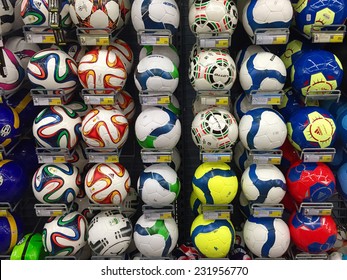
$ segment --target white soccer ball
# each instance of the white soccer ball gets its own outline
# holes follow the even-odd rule
[[[33,176],[32,181],[32,187],[35,198],[42,203],[46,204],[59,203],[67,204],[73,202],[78,194],[81,186],[81,176],[78,168],[69,163],[56,163],[54,164],[43,164],[38,168]]]
[[[239,123],[239,137],[244,147],[250,150],[254,149],[261,150],[271,150],[279,148],[282,146],[287,136],[287,128],[283,117],[276,111],[272,109],[268,108],[257,108],[248,111],[241,119]]]
[[[231,89],[236,79],[237,72],[235,63],[231,56],[226,52],[221,50],[215,49],[206,49],[203,51],[198,52],[194,59],[190,64],[189,71],[189,77],[191,84],[196,91],[214,93],[227,93],[227,91]]]
[[[239,73],[239,78],[242,89],[249,95],[253,91],[274,92],[282,90],[285,84],[287,75],[286,67],[280,58],[274,54],[267,52],[259,52],[252,55],[246,60],[242,63]]]
[[[130,176],[128,172],[122,164],[116,163],[100,163],[92,166],[88,171],[85,177],[84,183],[85,191],[90,200],[94,203],[99,204],[112,204],[118,206],[122,204],[128,194],[131,182]]]
[[[238,20],[238,12],[234,1],[230,0],[211,0],[209,1],[197,0],[190,6],[188,18],[191,31],[195,34],[221,34],[226,33],[230,35],[233,34],[236,28]]]
[[[180,139],[181,135],[181,122],[174,113],[170,110],[164,107],[149,107],[140,113],[135,122],[135,133],[137,140],[139,144],[142,148],[167,149],[173,149],[177,144]]]
[[[243,9],[243,13],[242,18],[243,26],[245,30],[250,37],[253,37],[256,30],[262,28],[289,28],[291,24],[293,16],[293,9],[290,0],[249,0]]]
[[[201,149],[206,150],[215,149],[219,149],[223,150],[231,148],[235,143],[238,138],[238,125],[235,118],[229,111],[215,107],[199,112],[194,118],[191,127],[191,133],[194,143]]]
[[[247,247],[252,253],[258,257],[269,258],[278,258],[283,256],[286,252],[290,244],[290,233],[288,225],[280,218],[275,218],[265,217],[257,218],[253,216],[250,216],[245,223],[243,229],[243,235],[245,243]]]
[[[134,72],[134,78],[136,87],[139,91],[153,93],[157,92],[166,93],[173,93],[177,88],[179,81],[179,74],[177,66],[167,56],[159,55],[150,55],[143,58],[138,64]]]
[[[241,179],[241,185],[242,191],[249,202],[254,203],[266,203],[275,204],[280,203],[284,196],[287,190],[286,180],[282,172],[275,165],[269,164],[251,164],[243,173]]]
[[[138,179],[137,184],[137,189],[139,196],[145,204],[154,207],[158,208],[170,205],[176,200],[180,192],[180,188],[181,186],[179,178],[175,170],[171,168],[171,167],[164,163],[160,163],[156,164],[153,164],[142,171]]]
[[[89,225],[88,234],[88,243],[92,251],[97,255],[119,255],[125,252],[129,246],[132,238],[132,234],[133,230],[132,225],[129,219],[116,211],[117,210],[109,210],[107,211],[103,211],[96,215],[91,221]]]
[[[156,220],[146,219],[143,214],[137,221],[134,227],[134,241],[137,248],[143,256],[150,258],[161,257],[166,257],[170,254],[177,244],[179,234],[178,227],[174,219],[170,218],[161,220]]]
[[[177,32],[180,22],[180,13],[179,8],[175,0],[154,0],[150,1],[146,0],[134,0],[131,10],[131,17],[132,23],[134,28],[137,32],[147,30],[166,30],[174,34]]]
[[[242,65],[251,55],[261,52],[265,52],[267,51],[263,46],[257,45],[250,45],[246,47],[241,49],[237,54],[235,61],[238,72],[239,71]]]
[[[170,46],[155,46],[147,45],[142,47],[139,54],[139,61],[143,59],[145,56],[154,55],[162,55],[167,57],[175,64],[178,69],[180,61],[180,60],[177,49],[176,48],[173,44],[168,45]]]

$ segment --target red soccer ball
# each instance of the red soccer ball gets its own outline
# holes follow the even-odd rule
[[[330,198],[334,194],[336,190],[336,182],[335,177],[329,166],[323,163],[305,163],[300,161],[291,165],[286,175],[286,182],[288,187],[288,191],[298,204],[302,202],[323,202]]]

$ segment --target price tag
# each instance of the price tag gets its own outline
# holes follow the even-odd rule
[[[332,162],[333,160],[333,155],[321,155],[312,153],[305,153],[303,158],[304,160],[304,162]]]
[[[170,103],[170,99],[167,95],[166,97],[162,97],[158,98],[157,103],[160,104],[169,104]]]
[[[280,210],[266,210],[262,209],[264,210],[255,210],[253,214],[256,217],[264,217],[281,218],[282,216],[282,211]]]
[[[229,40],[227,39],[218,39],[220,40],[216,40],[215,43],[215,47],[220,48],[228,48],[229,46]]]
[[[273,40],[273,44],[286,44],[287,40],[287,37],[285,36],[274,36]]]
[[[210,211],[202,213],[205,220],[213,220],[230,219],[230,212],[221,212],[215,211],[217,212]]]
[[[167,163],[171,162],[172,158],[171,155],[161,155],[157,156],[157,162],[160,163]]]
[[[51,212],[51,216],[58,216],[63,215],[63,211],[61,210],[54,210]]]
[[[119,156],[117,155],[110,155],[105,157],[105,162],[108,163],[115,163],[119,162]]]
[[[342,43],[344,39],[344,36],[341,34],[337,35],[331,35],[330,38],[329,42],[332,43]]]
[[[223,162],[228,163],[226,162],[231,162],[232,158],[231,155],[224,155],[209,153],[203,153],[202,156],[202,161],[205,162]]]
[[[39,43],[48,43],[46,44],[50,43],[54,44],[55,43],[55,39],[54,35],[43,35],[42,37],[42,41],[40,42],[36,42]]]
[[[94,45],[101,46],[105,46],[110,45],[110,41],[109,37],[101,37],[96,39],[96,44]]]
[[[97,153],[93,154],[89,154],[88,157],[88,161],[91,163],[115,163],[119,162],[119,156],[117,155],[97,155]]]
[[[277,157],[273,155],[253,155],[253,157],[252,161],[257,164],[267,164],[280,165],[281,163],[281,157],[279,156]]]
[[[172,218],[172,213],[170,212],[144,212],[145,219],[153,220],[164,219],[168,219]]]
[[[305,208],[304,211],[304,215],[311,216],[322,216],[331,215],[332,213],[332,209],[322,209],[316,208],[312,207],[314,208]]]
[[[0,209],[0,217],[6,217],[8,212],[6,209]]]
[[[160,37],[156,39],[156,44],[159,45],[164,45],[162,46],[166,45],[165,46],[169,45],[170,42],[168,37]]]
[[[313,43],[342,43],[344,39],[344,34],[342,33],[333,33],[335,34],[320,32],[318,32],[313,34]]]
[[[59,98],[50,98],[48,102],[50,106],[58,105],[62,105],[62,100]]]
[[[228,106],[229,104],[229,98],[227,97],[217,97],[216,100],[216,105],[223,105]]]
[[[66,158],[63,156],[53,156],[53,163],[64,163],[66,162]]]
[[[36,215],[39,217],[43,217],[58,216],[62,215],[65,213],[61,210],[47,209],[43,209],[43,208],[41,209],[36,209]]]

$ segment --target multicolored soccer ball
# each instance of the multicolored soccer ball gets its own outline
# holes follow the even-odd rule
[[[283,256],[286,252],[290,244],[290,233],[288,225],[280,218],[262,217],[258,218],[251,215],[247,220],[243,228],[243,235],[245,243],[247,247],[252,253],[258,257],[269,258],[278,258]]]
[[[107,149],[118,149],[122,148],[128,138],[129,132],[129,126],[128,121],[122,112],[118,110],[112,106],[95,106],[83,119],[81,129],[82,137],[85,142],[89,147]]]
[[[58,203],[67,204],[73,202],[79,192],[79,188],[81,187],[81,176],[79,172],[78,168],[69,163],[57,163],[55,164],[44,164],[39,167],[34,174],[32,180],[32,187],[35,198],[42,203],[47,204]]]
[[[121,112],[122,112],[125,117],[128,121],[130,123],[132,122],[136,112],[135,103],[134,99],[133,98],[130,93],[124,90],[119,90],[121,91],[118,91],[115,97],[115,104],[112,106],[114,107]]]
[[[86,103],[82,100],[78,98],[78,99],[73,100],[63,106],[67,107],[73,111],[77,114],[82,118],[87,114],[88,114],[92,107],[90,104],[84,104]]]
[[[234,227],[232,223],[229,219],[213,220],[205,220],[203,214],[199,214],[194,220],[191,226],[190,233],[191,239],[195,248],[204,256],[210,258],[225,258],[233,246],[235,241],[235,231]]]
[[[287,132],[286,125],[282,116],[278,112],[273,109],[267,108],[256,108],[248,111],[241,119],[239,123],[239,134],[240,140],[245,148],[249,150],[255,149],[262,150],[269,150],[276,149],[282,146],[287,136]]]
[[[32,128],[34,137],[39,145],[46,148],[66,148],[70,150],[74,148],[78,142],[80,138],[80,129],[82,121],[80,117],[73,111],[65,106],[61,106],[55,105],[56,106],[51,106],[44,109],[38,114],[34,121]]]
[[[166,108],[162,107],[149,107],[140,113],[136,120],[135,125],[135,132],[137,140],[139,144],[142,148],[157,149],[173,149],[177,144],[180,139],[181,133],[181,122],[173,112]]]
[[[177,88],[179,81],[179,73],[176,65],[168,57],[161,55],[157,54],[155,55],[150,55],[143,58],[138,64],[134,72],[134,77],[135,85],[138,90],[143,92],[154,93],[173,93]]]
[[[147,30],[151,31],[156,30],[166,30],[174,34],[177,32],[180,22],[180,13],[179,8],[175,0],[134,0],[132,4],[131,11],[131,18],[133,26],[135,31],[139,32]]]
[[[44,89],[48,90],[59,89],[52,92],[57,93],[63,91],[64,94],[68,94],[73,92],[78,85],[77,64],[68,54],[63,51],[54,49],[45,49],[38,52],[31,57],[28,64],[27,71],[28,78],[31,83],[33,88],[38,89]]]
[[[289,222],[289,227],[290,231],[291,239],[295,246],[300,250],[312,254],[325,252],[331,249],[335,243],[337,239],[337,228],[336,224],[334,220],[331,216],[306,216],[299,212],[293,212],[290,217]]]
[[[126,67],[123,62],[121,58],[113,48],[95,48],[88,52],[82,57],[78,66],[78,77],[81,84],[84,88],[90,90],[95,89],[91,92],[98,94],[109,94],[122,89],[124,86],[128,77]]]
[[[189,14],[188,18],[189,24],[191,31],[195,34],[221,34],[226,33],[232,35],[236,28],[238,20],[238,12],[234,1],[230,0],[213,0],[207,1],[201,0],[197,0],[189,7]]]
[[[196,55],[190,64],[189,71],[189,77],[191,84],[196,91],[210,93],[227,93],[227,91],[231,89],[236,79],[237,72],[235,63],[231,56],[226,52],[221,50],[215,49],[206,49],[197,53]]]
[[[89,32],[88,28],[92,28],[94,33],[106,33],[111,31],[117,28],[118,22],[121,16],[120,6],[119,2],[123,2],[124,1],[112,0],[102,0],[97,2],[90,0],[73,0],[70,5],[69,10],[70,15],[73,23],[77,26],[81,28],[85,28],[85,31]]]
[[[295,111],[289,119],[287,123],[288,138],[291,143],[296,149],[300,151],[306,148],[326,148],[331,147],[334,143],[336,139],[337,134],[336,127],[336,122],[333,117],[329,112],[322,108],[314,106],[308,106]]]
[[[129,191],[131,183],[130,175],[123,165],[119,163],[100,163],[92,166],[87,172],[85,177],[84,182],[85,191],[90,200],[94,203],[99,204],[112,204],[118,206],[120,206],[125,199]]]
[[[170,44],[169,46],[158,46],[146,45],[142,47],[139,53],[139,61],[140,61],[145,57],[151,55],[160,55],[168,57],[176,66],[178,68],[179,68],[180,60],[179,56],[178,51],[174,45]]]
[[[121,214],[116,211],[118,210],[109,210],[107,211],[103,211],[98,214],[93,218],[89,224],[88,233],[88,244],[92,251],[97,255],[119,255],[125,252],[129,246],[132,239],[133,228],[131,223],[129,219]]]
[[[301,0],[294,6],[295,12],[295,23],[297,28],[302,32],[309,36],[312,36],[311,31],[319,31],[323,27],[327,25],[339,25],[343,24],[346,18],[346,2],[342,0],[311,0],[309,1],[305,0]]]
[[[250,56],[241,66],[239,74],[239,78],[242,89],[248,94],[260,92],[272,92],[281,91],[285,85],[286,79],[287,74],[285,66],[281,59],[277,56],[269,52],[259,52]]]
[[[143,214],[137,221],[134,227],[134,232],[133,236],[136,247],[140,252],[144,256],[148,258],[163,257],[167,257],[172,251],[176,246],[178,239],[179,233],[177,224],[173,218],[161,219],[156,220],[146,219]]]
[[[0,73],[0,91],[3,90],[5,94],[10,94],[14,93],[19,89],[23,82],[25,77],[25,70],[19,58],[10,50],[6,48],[1,48],[2,56],[3,56],[7,71],[7,74],[3,76]]]
[[[239,133],[238,130],[238,125],[233,115],[228,111],[224,109],[215,108],[211,108],[200,112],[194,117],[191,127],[191,133],[194,143],[201,149],[207,150],[216,149],[227,149],[232,148],[238,138]]]
[[[32,25],[46,27],[48,28],[50,24],[49,19],[49,5],[48,1],[42,0],[22,0],[21,5],[20,14],[22,18],[25,25]],[[60,14],[59,12],[60,19],[59,21],[60,27],[66,29],[72,27],[72,22],[69,11],[69,6],[70,4],[68,0],[63,0],[60,4]]]
[[[0,11],[0,35],[5,35],[13,29],[15,18],[14,12],[14,8],[12,4],[9,0],[5,0],[6,6],[7,4],[7,9],[6,9],[3,7]]]
[[[291,82],[294,90],[304,96],[311,94],[316,95],[314,94],[328,93],[339,88],[342,82],[344,73],[343,71],[343,67],[340,60],[331,52],[324,50],[310,50],[302,54],[294,63],[291,69]]]
[[[137,189],[139,196],[146,205],[158,208],[172,204],[177,198],[180,192],[181,184],[178,176],[175,170],[170,167],[164,163],[160,163],[156,164],[153,164],[141,172],[137,182]]]
[[[242,191],[249,202],[254,203],[268,203],[275,204],[280,203],[284,196],[287,190],[286,179],[282,172],[275,165],[269,164],[256,164],[252,163],[243,173],[241,179],[241,183]]]
[[[88,230],[88,225],[85,217],[81,214],[77,212],[71,212],[66,214],[59,216],[49,218],[45,224],[43,228],[42,236],[43,244],[45,251],[49,253],[49,255],[56,256],[72,256],[74,255],[87,244]]]
[[[11,204],[17,203],[20,199],[24,198],[29,183],[28,176],[26,173],[26,169],[17,161],[7,159],[0,161],[0,202],[7,202]]]
[[[299,205],[302,202],[325,202],[335,193],[336,189],[336,182],[335,177],[332,171],[329,166],[323,163],[306,163],[299,161],[292,165],[287,172],[286,179],[288,190],[291,195],[296,201]]]
[[[227,163],[221,162],[204,162],[195,170],[192,182],[193,191],[202,204],[228,204],[232,202],[236,195],[238,190],[238,180],[236,174]]]
[[[16,110],[14,110],[11,106],[3,105],[5,104],[0,104],[0,144],[3,148],[4,147],[8,146],[18,140],[23,130],[22,124],[21,124],[19,116]]]
[[[255,36],[255,31],[264,28],[270,29],[273,28],[289,28],[291,24],[293,16],[293,9],[290,0],[281,0],[277,1],[273,0],[249,0],[245,6],[243,10],[242,19],[243,27],[247,33],[251,38]]]
[[[1,216],[0,219],[0,236],[1,240],[0,245],[0,254],[2,255],[6,255],[10,254],[12,250],[17,243],[19,241],[23,238],[24,232],[24,227],[22,219],[17,215],[13,213],[8,212],[7,211],[6,216]]]

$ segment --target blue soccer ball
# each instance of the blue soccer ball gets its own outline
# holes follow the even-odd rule
[[[9,255],[11,252],[13,248],[17,243],[19,241],[23,238],[24,234],[24,230],[23,223],[22,219],[17,215],[13,213],[7,212],[7,216],[1,216],[0,219],[0,255]]]
[[[322,26],[331,25],[339,25],[343,24],[345,20],[347,15],[346,2],[343,0],[312,0],[308,1],[302,1],[296,5],[294,5],[295,12],[295,23],[297,28],[302,32],[311,37],[311,31],[319,31]]]
[[[321,50],[311,50],[302,54],[299,59],[295,61],[292,67],[290,76],[293,89],[297,92],[304,96],[311,94],[319,94],[323,91],[329,92],[337,89],[340,87],[344,74],[342,65],[338,57],[329,51]]]
[[[304,104],[301,99],[299,95],[290,87],[284,90],[284,94],[282,99],[281,104],[275,106],[275,109],[282,115],[286,122],[287,121],[293,113],[304,106]]]
[[[249,111],[242,117],[239,123],[239,137],[244,147],[249,150],[255,149],[262,150],[270,150],[280,148],[284,142],[287,136],[287,132],[286,125],[282,116],[278,112],[273,109],[265,108],[257,108]]]
[[[15,143],[18,139],[22,132],[23,127],[22,127],[19,116],[16,110],[15,110],[10,106],[8,106],[4,104],[0,104],[0,146],[4,147],[9,146]]]
[[[344,142],[343,147],[346,148],[347,148],[347,109],[346,109],[340,113],[339,114],[336,119],[336,125],[338,138],[343,144]]]
[[[300,151],[306,148],[329,148],[335,143],[337,136],[336,121],[330,113],[324,109],[316,106],[310,106],[301,108],[293,113],[287,122],[288,138],[291,143],[296,149]]]
[[[338,169],[337,174],[337,190],[341,197],[345,200],[347,200],[347,162],[346,162]]]
[[[275,165],[269,164],[256,164],[252,163],[243,173],[241,179],[241,185],[242,191],[246,199],[251,203],[270,203],[274,204],[279,203],[283,198],[287,190],[286,180],[283,174]]]
[[[240,69],[239,76],[240,83],[242,88],[246,94],[250,94],[257,91],[264,92],[272,92],[281,91],[285,85],[287,74],[285,66],[281,59],[277,56],[269,52],[260,52],[252,55],[243,63]]]
[[[262,52],[266,52],[268,50],[263,47],[264,46],[256,45],[249,45],[249,46],[242,48],[238,53],[235,61],[238,72],[239,71],[243,63],[244,62],[252,55],[256,53]]]
[[[244,29],[250,37],[253,37],[256,30],[264,28],[289,28],[291,24],[293,16],[293,9],[290,0],[249,0],[243,10],[242,20]]]
[[[263,217],[259,217],[250,216],[247,220],[243,228],[243,235],[245,243],[247,247],[252,253],[258,257],[269,258],[278,258],[283,256],[286,252],[290,244],[290,233],[289,228],[285,222],[279,218]]]
[[[147,30],[151,31],[156,30],[167,30],[174,34],[176,33],[180,23],[180,13],[179,8],[175,0],[136,0],[132,3],[131,14],[131,19],[133,26],[136,31],[142,31]]]

